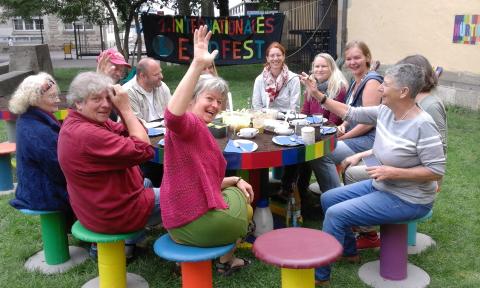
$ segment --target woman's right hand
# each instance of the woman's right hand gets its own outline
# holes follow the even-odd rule
[[[196,29],[194,33],[194,57],[193,61],[200,65],[203,69],[211,65],[218,53],[218,50],[215,50],[210,53],[208,50],[208,44],[212,34],[208,29],[207,25],[203,25]]]

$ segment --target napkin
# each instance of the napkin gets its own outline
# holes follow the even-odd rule
[[[254,142],[236,141],[236,143],[237,143],[247,151],[243,151],[241,148],[237,148],[232,142],[236,140],[229,140],[224,150],[224,152],[236,153],[249,152],[253,151],[254,147]]]
[[[320,133],[323,134],[331,134],[336,133],[337,130],[336,127],[333,127],[325,126],[321,128],[320,129]]]
[[[149,137],[153,137],[161,135],[165,133],[165,128],[149,128],[148,131],[148,135]]]
[[[296,146],[300,144],[303,145],[304,143],[302,139],[293,135],[294,136],[275,136],[275,141],[274,143],[285,146]],[[293,141],[289,138],[292,137],[296,138],[295,139],[295,141]]]

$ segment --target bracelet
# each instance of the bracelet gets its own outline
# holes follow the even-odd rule
[[[325,93],[323,98],[322,99],[321,101],[320,99],[320,104],[322,105],[326,102],[327,98],[328,98],[326,93]]]
[[[240,181],[243,180],[242,177],[238,177],[237,181],[235,182],[235,186],[237,186]]]

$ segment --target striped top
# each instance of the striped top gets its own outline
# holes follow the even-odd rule
[[[429,114],[422,110],[414,119],[394,120],[394,114],[387,106],[383,105],[371,107],[351,107],[345,117],[347,121],[353,120],[365,124],[376,125],[376,130],[375,141],[373,147],[373,152],[377,159],[384,165],[400,168],[409,168],[419,166],[423,166],[430,170],[434,173],[443,176],[445,172],[446,162],[441,139],[437,126]],[[435,181],[429,181],[423,182],[404,180],[390,180],[378,181],[374,180],[373,185],[377,190],[389,192],[395,195],[405,201],[416,204],[427,204],[432,203],[435,199],[436,184]]]

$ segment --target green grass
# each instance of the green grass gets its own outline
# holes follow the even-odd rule
[[[409,261],[427,271],[431,278],[431,287],[480,287],[480,212],[480,178],[478,174],[480,147],[477,142],[480,137],[480,113],[452,107],[448,107],[448,153],[447,174],[435,205],[433,217],[429,222],[419,224],[418,230],[431,236],[436,240],[437,246],[419,255],[409,256]],[[0,196],[0,287],[79,287],[88,280],[97,275],[96,263],[90,260],[80,266],[61,275],[49,276],[26,272],[23,267],[24,261],[42,247],[38,217],[25,216],[9,206],[8,202],[14,195]],[[152,242],[165,231],[149,231],[149,238],[140,256],[127,267],[127,271],[139,274],[145,278],[151,287],[180,287],[180,280],[171,274],[173,263],[158,258],[152,251]],[[214,287],[262,288],[280,287],[280,270],[255,260],[252,266],[235,274],[228,278],[214,276]],[[236,107],[243,107],[251,95],[253,80],[261,69],[260,65],[221,67],[219,72],[230,84],[235,103],[239,103]],[[331,287],[365,287],[357,276],[359,265],[340,262],[334,265]],[[173,92],[185,70],[183,66],[164,66],[165,80]],[[68,85],[68,81],[76,73],[75,69],[55,69],[55,75],[64,91]],[[380,258],[378,251],[361,251],[362,263]],[[306,226],[320,229],[320,223],[315,221],[306,221]],[[255,259],[250,251],[241,249],[240,255]],[[0,139],[6,139],[3,123],[0,121]],[[85,245],[72,238],[71,243],[78,245]],[[62,75],[64,71],[70,75]]]

